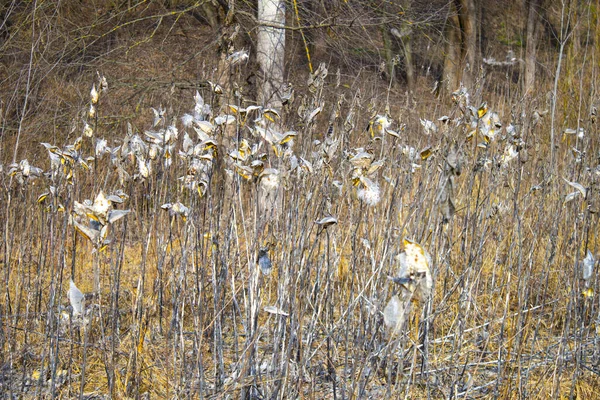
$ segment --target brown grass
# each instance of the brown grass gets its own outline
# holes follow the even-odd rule
[[[22,185],[5,173],[12,159],[19,117],[15,104],[22,104],[25,95],[19,70],[27,61],[23,54],[6,60],[0,74],[5,102],[0,158],[5,170],[0,176],[0,276],[4,282],[0,291],[0,391],[16,396],[76,398],[81,394],[120,398],[238,397],[335,398],[593,398],[598,389],[598,296],[585,298],[580,270],[575,267],[588,249],[598,254],[597,177],[592,171],[598,164],[598,125],[590,122],[588,110],[597,100],[596,47],[588,45],[587,60],[558,87],[557,164],[549,165],[549,114],[534,124],[532,112],[545,110],[556,53],[551,49],[541,51],[540,91],[532,98],[520,99],[518,85],[507,72],[487,71],[470,90],[475,107],[484,101],[500,115],[504,128],[511,122],[520,130],[527,151],[506,166],[499,166],[507,141],[497,137],[486,150],[477,147],[481,135],[468,142],[466,124],[452,125],[435,135],[424,137],[418,118],[461,117],[461,110],[447,98],[435,98],[430,92],[431,81],[423,76],[413,102],[395,86],[390,90],[370,65],[356,71],[341,65],[341,86],[335,87],[336,64],[332,62],[325,85],[314,94],[306,90],[306,70],[289,68],[297,91],[294,106],[284,110],[283,127],[300,131],[293,152],[314,164],[315,174],[289,173],[281,183],[282,206],[279,217],[270,221],[257,210],[258,184],[224,172],[233,169],[227,154],[236,145],[231,135],[216,135],[219,143],[208,191],[203,198],[184,188],[179,180],[189,166],[175,154],[173,166],[164,171],[156,161],[150,178],[121,185],[107,155],[89,172],[76,168],[72,186],[62,176],[37,178]],[[35,81],[17,157],[49,171],[47,153],[38,142],[47,141],[62,148],[80,136],[97,69],[109,79],[109,92],[101,98],[96,133],[112,146],[121,144],[129,121],[137,134],[151,128],[152,108],[165,107],[181,132],[174,153],[181,149],[183,129],[179,118],[193,107],[193,92],[198,89],[217,114],[228,112],[234,82],[252,95],[251,64],[229,74],[217,55],[218,37],[206,27],[198,28],[190,14],[144,20],[105,36],[105,28],[122,24],[133,14],[159,15],[163,10],[153,1],[146,9],[123,12],[121,21],[107,19],[106,9],[83,14],[81,25],[92,27],[93,45],[82,51],[83,41],[72,41],[57,71],[41,55],[34,70],[47,77]],[[386,277],[395,273],[393,259],[404,236],[420,242],[433,256],[434,293],[426,304],[416,304],[403,331],[392,336],[383,324],[382,310],[397,289]],[[111,244],[100,254],[67,223],[75,202],[94,198],[100,189],[110,194],[119,188],[131,196],[122,207],[133,211],[110,229]],[[358,201],[346,153],[361,146],[386,163],[375,177],[381,188],[381,203],[372,208]],[[462,175],[455,177],[454,198],[457,214],[444,225],[437,196],[448,149],[455,143],[463,155]],[[372,140],[365,128],[373,112],[385,113],[387,95],[394,128],[407,124],[399,139]],[[322,165],[317,140],[324,142],[332,108],[343,94],[345,98],[332,135],[341,144],[333,159]],[[87,324],[69,314],[68,283],[73,270],[76,285],[86,294]],[[295,111],[302,100],[327,105],[312,126],[303,126]],[[255,265],[256,253],[270,241],[274,273],[262,276]],[[171,217],[159,206],[179,200],[193,211],[187,219]],[[562,177],[590,187],[590,195],[562,204],[571,190]],[[429,145],[436,151],[427,161],[410,160],[401,152],[404,145],[420,150]],[[283,172],[289,170],[289,160],[278,158],[264,142],[268,165]],[[23,28],[6,49],[14,49],[32,35],[25,20],[16,21]],[[577,122],[587,131],[584,140],[561,136],[565,127],[575,127]],[[344,121],[358,92],[355,127],[345,132]],[[330,213],[339,223],[322,232],[313,222]],[[59,195],[42,205],[35,199],[52,184]],[[221,82],[227,93],[214,97],[205,81]],[[93,294],[93,266],[100,268],[101,291]],[[289,314],[286,318],[262,311],[265,305],[277,306]],[[82,149],[85,156],[93,154],[94,143],[85,137]],[[86,36],[75,29],[59,32],[66,39]],[[261,140],[240,126],[240,135],[255,144]],[[290,52],[289,66],[302,62],[303,53]],[[60,17],[72,21],[79,17],[68,7]],[[575,146],[586,155],[576,164],[571,150]],[[316,49],[314,60],[327,62],[325,49]],[[39,54],[56,56],[57,41]],[[581,59],[573,49],[566,62],[573,66]],[[341,193],[332,185],[333,179],[345,183]],[[411,173],[411,162],[418,162],[423,167]],[[491,163],[485,168],[478,167],[486,157]],[[136,166],[125,166],[133,176]]]

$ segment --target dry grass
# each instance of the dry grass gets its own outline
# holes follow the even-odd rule
[[[587,112],[598,100],[592,88],[598,67],[588,61],[570,81],[589,79],[575,89],[560,83],[556,164],[549,165],[549,113],[538,121],[533,113],[547,108],[545,91],[533,98],[520,99],[511,75],[487,71],[469,91],[475,108],[484,101],[499,115],[504,129],[483,149],[481,131],[469,141],[468,113],[447,96],[436,100],[423,83],[413,101],[386,86],[368,67],[353,74],[342,69],[339,87],[332,65],[325,83],[312,92],[306,89],[306,72],[296,71],[291,76],[297,90],[295,103],[282,111],[283,119],[273,125],[277,130],[297,129],[293,155],[310,161],[312,168],[291,169],[291,155],[278,156],[266,142],[239,122],[214,134],[218,146],[209,167],[207,192],[201,197],[181,184],[191,162],[178,156],[185,129],[198,144],[194,130],[183,126],[180,118],[193,107],[193,90],[198,89],[217,115],[231,112],[234,83],[247,90],[250,65],[229,72],[218,59],[210,59],[218,42],[205,31],[196,31],[186,15],[171,24],[146,23],[155,34],[128,41],[117,35],[100,56],[88,62],[108,77],[110,90],[100,98],[94,138],[82,138],[82,155],[94,155],[95,138],[106,137],[109,147],[123,145],[127,121],[140,136],[152,127],[152,106],[167,108],[166,127],[173,121],[179,130],[171,167],[162,168],[159,155],[148,178],[120,182],[109,154],[94,163],[89,171],[76,166],[71,184],[63,166],[55,174],[23,181],[8,174],[17,126],[5,115],[0,157],[5,166],[0,178],[0,276],[4,283],[0,292],[0,390],[8,396],[77,398],[168,398],[191,397],[224,398],[592,398],[598,390],[598,297],[583,297],[585,286],[578,263],[589,250],[598,253],[598,128]],[[47,153],[39,143],[44,140],[63,148],[81,135],[91,85],[74,74],[49,74],[33,97],[17,159],[28,158],[31,164],[50,171]],[[404,329],[392,335],[384,324],[382,311],[397,288],[386,277],[395,273],[394,259],[403,237],[412,237],[431,253],[434,289],[429,301],[415,305]],[[130,196],[120,208],[133,211],[110,227],[108,247],[100,253],[68,223],[75,203],[121,189]],[[262,146],[266,166],[279,169],[281,205],[272,218],[262,208],[261,187],[256,175],[248,180],[237,174],[229,152],[237,147],[237,136]],[[348,155],[360,146],[384,164],[373,177],[381,189],[381,200],[372,207],[358,199]],[[454,177],[453,199],[457,213],[444,223],[439,189],[447,178],[446,157],[454,145],[459,150],[463,173]],[[406,124],[398,139],[386,134],[376,141],[365,128],[375,112],[383,115],[388,106],[394,129]],[[86,295],[86,317],[72,315],[67,294],[70,277]],[[516,159],[503,163],[509,124],[514,124],[525,144]],[[274,271],[262,276],[255,262],[258,249],[269,243]],[[314,122],[307,124],[295,112],[302,102],[326,105]],[[160,206],[179,201],[191,209],[186,219],[170,215]],[[588,196],[563,202],[573,190],[562,177],[588,187]],[[423,134],[419,118],[434,120],[441,130],[429,136]],[[562,136],[563,128],[576,128],[575,120],[585,129],[584,139]],[[336,216],[338,223],[324,230],[314,223],[326,215]],[[329,138],[339,143],[328,159],[323,157],[323,143]],[[124,155],[118,160],[132,177],[139,168]],[[222,83],[225,93],[219,97],[210,91],[206,80]],[[327,136],[331,112],[343,96],[339,114]],[[41,205],[36,199],[52,185],[57,191]],[[417,152],[430,145],[434,153],[422,161]],[[264,306],[276,306],[288,316],[265,313]],[[100,292],[94,292],[94,268],[100,272]],[[435,121],[444,114],[455,120],[446,127]],[[14,76],[3,69],[3,89]],[[95,81],[95,68],[80,75]],[[416,149],[418,157],[409,159],[407,146]],[[118,30],[118,35],[135,34],[134,28]],[[578,163],[571,147],[584,153]],[[588,59],[597,57],[590,45]],[[539,87],[550,86],[543,76]],[[352,127],[344,122],[353,113]],[[589,284],[596,289],[596,273]]]

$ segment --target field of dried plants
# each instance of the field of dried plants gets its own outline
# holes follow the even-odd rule
[[[136,109],[137,115],[115,115],[123,82],[93,73],[81,101],[55,112],[72,115],[74,127],[65,135],[48,120],[48,134],[40,141],[25,132],[1,137],[0,194],[0,393],[7,398],[213,398],[217,399],[500,398],[595,398],[600,388],[600,320],[597,281],[600,145],[594,86],[575,81],[556,102],[497,89],[512,85],[481,72],[473,87],[411,100],[360,75],[352,77],[324,62],[295,84],[281,110],[252,106],[236,88],[243,86],[244,53],[222,60],[226,68],[205,70],[196,83],[174,82],[155,98],[152,111]],[[145,88],[134,87],[133,102],[147,103]],[[585,67],[596,77],[598,67],[589,61]],[[55,91],[78,91],[55,83]],[[10,160],[21,139],[18,160]]]
[[[2,241],[2,391],[10,396],[113,397],[330,398],[562,397],[587,398],[598,390],[598,308],[593,270],[597,248],[598,131],[592,115],[584,116],[580,129],[562,130],[553,165],[544,135],[548,128],[547,116],[524,105],[505,116],[464,88],[452,94],[452,104],[424,117],[419,125],[405,126],[384,113],[372,118],[358,90],[351,99],[323,64],[309,79],[300,109],[284,106],[283,110],[243,108],[210,83],[189,99],[189,112],[177,115],[157,105],[150,120],[138,130],[130,126],[110,143],[98,136],[96,124],[109,83],[98,76],[93,85],[82,135],[72,143],[45,144],[44,157],[3,166],[1,199]],[[412,240],[428,253],[433,290],[421,300],[402,295],[412,287],[389,280],[403,273],[396,256],[405,248],[404,239]],[[260,269],[257,257],[260,249],[272,264],[272,271]],[[326,98],[325,91],[339,93],[338,102]],[[70,278],[84,295],[69,287]]]

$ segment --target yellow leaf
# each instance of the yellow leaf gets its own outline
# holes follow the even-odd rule
[[[280,144],[284,144],[288,142],[293,139],[293,138],[297,136],[297,133],[290,133],[292,132],[286,134],[286,135],[282,140],[281,138]]]
[[[237,165],[235,167],[236,172],[243,178],[247,180],[250,180],[252,177],[252,170],[245,166],[241,166]]]
[[[431,146],[427,146],[427,147],[422,150],[421,149],[420,156],[422,160],[427,160],[433,153]]]
[[[281,152],[279,146],[275,145],[272,145],[272,148],[276,156],[277,157],[279,158],[281,154]]]
[[[41,203],[48,197],[49,193],[44,193],[38,197],[37,202],[40,203]]]
[[[479,108],[477,111],[478,117],[479,118],[483,118],[481,117],[485,116],[488,111],[487,103],[485,101]]]

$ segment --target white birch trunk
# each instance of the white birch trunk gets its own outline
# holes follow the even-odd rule
[[[258,0],[258,18],[259,24],[257,42],[257,60],[259,67],[259,77],[258,100],[258,104],[280,109],[282,104],[280,96],[283,87],[284,67],[285,33],[283,27],[285,24],[285,8],[284,1],[280,0]],[[276,28],[272,26],[280,26],[283,28]]]

